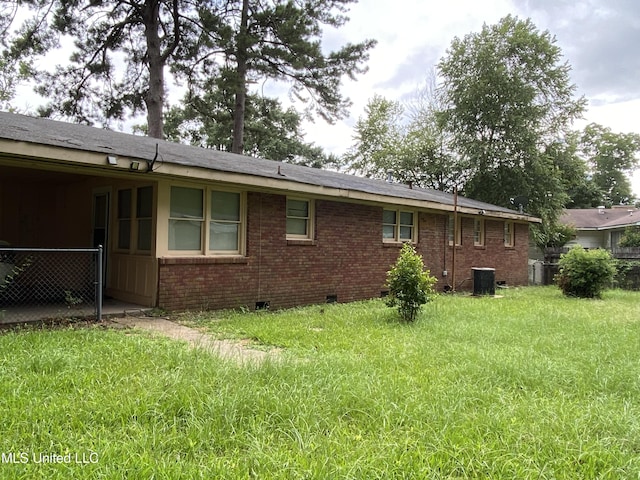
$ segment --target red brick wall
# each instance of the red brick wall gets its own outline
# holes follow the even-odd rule
[[[268,301],[272,309],[312,303],[324,303],[329,295],[336,295],[339,302],[378,297],[384,288],[387,271],[397,258],[400,246],[382,244],[382,207],[318,200],[315,204],[315,237],[312,243],[286,241],[286,196],[261,193],[248,193],[247,256],[241,259],[207,258],[168,258],[159,260],[159,306],[171,310],[226,308],[244,306],[254,308],[256,302]],[[462,218],[463,241],[456,251],[456,284],[461,284],[459,289],[471,289],[471,267],[496,267],[496,280],[505,280],[509,285],[527,284],[528,225],[516,225],[516,248],[506,249],[503,244],[503,222],[486,220],[486,247],[473,247],[473,218]],[[417,247],[431,273],[439,279],[438,288],[452,281],[452,247],[448,246],[446,231],[447,215],[420,213],[419,218],[419,241]],[[449,275],[441,277],[445,268]]]

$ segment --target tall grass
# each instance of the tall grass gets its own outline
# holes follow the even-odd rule
[[[240,366],[182,344],[141,334],[97,329],[11,332],[0,336],[0,412],[0,452],[97,454],[97,463],[75,464],[2,463],[1,478],[503,478],[638,478],[640,467],[640,294],[615,291],[607,292],[602,300],[565,299],[555,288],[507,290],[503,299],[442,296],[425,307],[416,325],[398,323],[395,312],[378,300],[344,305],[327,305],[267,313],[218,313],[184,316],[182,321],[222,337],[252,338],[257,344],[283,348],[281,359],[272,363]]]

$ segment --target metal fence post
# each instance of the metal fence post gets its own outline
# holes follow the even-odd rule
[[[103,288],[103,246],[98,244],[97,259],[97,290],[96,294],[97,312],[97,320],[101,322],[102,318]]]

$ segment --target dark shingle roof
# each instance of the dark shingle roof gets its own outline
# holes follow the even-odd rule
[[[599,230],[604,229],[619,228],[640,223],[640,212],[631,206],[606,209],[591,208],[589,209],[568,209],[564,211],[560,218],[560,222],[566,224],[571,225],[580,230]]]
[[[297,182],[298,183],[387,196],[432,202],[452,206],[454,201],[452,194],[429,189],[410,188],[406,185],[371,179],[330,171],[300,166],[169,142],[156,139],[87,126],[0,112],[0,138],[11,140],[79,150],[124,156],[146,160],[154,159],[157,144],[160,157],[163,162],[224,172]],[[519,215],[513,210],[466,198],[460,196],[458,200],[459,206],[481,210]]]

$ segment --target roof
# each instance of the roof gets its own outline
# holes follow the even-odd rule
[[[564,211],[560,218],[560,222],[566,224],[574,226],[577,230],[603,230],[619,228],[623,228],[630,225],[640,224],[640,211],[631,206],[621,206],[608,209],[602,208],[580,209],[568,209]]]
[[[244,175],[275,180],[285,180],[296,183],[370,194],[398,199],[408,199],[438,204],[451,208],[454,204],[454,194],[429,189],[411,188],[407,185],[360,177],[343,173],[289,164],[226,152],[164,141],[153,138],[29,116],[0,112],[0,139],[128,157],[148,161],[154,159],[157,147],[161,162],[189,167]],[[525,221],[540,222],[537,218],[522,214],[510,209],[458,196],[458,206],[485,212],[488,216],[495,215]]]

